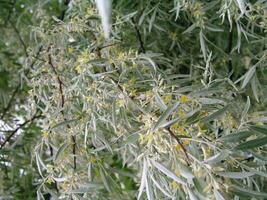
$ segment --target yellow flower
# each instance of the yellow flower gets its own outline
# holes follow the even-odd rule
[[[179,170],[177,168],[175,171],[175,175],[179,177],[181,175]]]
[[[53,177],[48,177],[46,181],[46,183],[50,184],[54,182],[55,181],[51,178]]]
[[[188,100],[187,96],[183,95],[179,98],[179,102],[181,103],[185,103],[189,101]]]
[[[190,140],[186,139],[185,138],[182,142],[183,145],[187,145],[190,144]]]
[[[174,41],[177,40],[177,33],[173,32],[172,31],[169,35],[169,37],[172,38],[170,39]]]
[[[182,148],[180,144],[176,144],[175,147],[176,150],[179,151],[182,149]]]
[[[126,60],[125,59],[126,57],[124,52],[119,52],[118,55],[117,59],[120,61]]]
[[[171,188],[173,189],[177,189],[179,186],[177,182],[176,181],[172,181],[170,185]]]
[[[124,107],[125,103],[125,100],[124,99],[120,99],[116,101],[116,105],[119,107]]]
[[[96,157],[95,156],[91,156],[90,161],[92,163],[96,163],[97,161]]]
[[[182,127],[178,125],[180,124],[177,123],[175,124],[174,124],[170,127],[172,131],[178,134],[183,135],[187,135],[187,134],[186,130]]]
[[[80,64],[79,66],[78,64],[75,68],[76,72],[80,74],[82,71]]]
[[[85,98],[87,102],[93,102],[93,100],[94,100],[92,96],[86,96]]]
[[[72,47],[68,47],[67,50],[67,51],[70,55],[73,51],[73,48]]]
[[[79,62],[82,64],[86,64],[85,63],[89,62],[89,55],[87,51],[85,49],[81,54],[80,56],[79,54],[78,61]]]
[[[136,89],[132,89],[129,93],[129,97],[130,96],[132,97],[137,96],[137,90]]]
[[[140,134],[139,137],[140,142],[143,143],[145,142],[145,135],[144,134]]]
[[[162,99],[165,104],[169,104],[171,102],[172,98],[172,94],[170,94],[163,96]]]
[[[203,153],[204,159],[205,161],[209,156],[210,158],[211,153],[211,149],[209,148],[207,148],[203,146],[201,148]]]
[[[154,93],[150,90],[148,91],[147,92],[146,90],[145,95],[147,99],[151,99],[154,95]]]
[[[43,138],[48,138],[49,134],[47,131],[42,131],[43,133],[42,134]]]

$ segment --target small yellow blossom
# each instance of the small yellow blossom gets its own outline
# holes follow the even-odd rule
[[[205,161],[209,156],[210,158],[211,153],[211,149],[209,148],[207,148],[203,146],[201,148],[203,153],[204,159]]]
[[[53,178],[52,177],[48,177],[46,181],[46,183],[50,184],[54,182]]]
[[[86,10],[86,17],[89,17],[93,15],[94,13],[93,9],[90,7],[89,6]]]
[[[172,181],[170,184],[170,187],[173,189],[177,189],[179,186],[177,182],[176,181]]]
[[[85,98],[87,102],[93,102],[94,100],[92,96],[86,96]]]
[[[169,35],[169,36],[173,42],[174,41],[177,40],[177,33],[173,32],[172,31]]]
[[[151,99],[154,95],[153,91],[149,90],[150,91],[147,91],[146,90],[145,95],[147,99]]]
[[[179,98],[179,102],[181,103],[185,103],[189,101],[188,100],[187,96],[183,95]]]
[[[182,147],[180,144],[176,144],[175,147],[176,150],[179,151],[183,148]]]
[[[88,62],[89,62],[90,58],[89,60],[89,55],[87,51],[85,50],[81,53],[82,54],[78,56],[78,61],[79,63],[84,64]]]
[[[175,171],[175,175],[179,177],[181,174],[179,170],[177,168]]]
[[[68,47],[67,50],[67,51],[70,55],[73,51],[73,48],[72,47]]]
[[[163,96],[162,99],[165,104],[169,104],[171,102],[172,98],[172,94],[170,94]]]
[[[48,138],[49,134],[47,131],[42,131],[42,137],[44,138]]]
[[[117,59],[120,61],[121,61],[125,60],[126,56],[124,52],[119,52],[118,55]]]
[[[75,68],[76,72],[80,74],[82,71],[80,64],[79,66],[78,64]]]
[[[90,162],[94,164],[95,162],[96,164],[97,160],[95,156],[91,156],[90,161]]]
[[[190,140],[186,139],[185,138],[182,142],[183,145],[187,145],[190,144]]]
[[[119,107],[124,107],[125,103],[125,100],[123,99],[119,99],[116,101],[116,105]]]
[[[180,124],[176,123],[174,124],[170,127],[172,131],[180,135],[187,135],[187,133],[185,129],[186,128],[184,128],[178,125]]]
[[[137,96],[137,90],[136,89],[132,89],[131,91],[130,89],[129,96],[133,97],[136,96]]]

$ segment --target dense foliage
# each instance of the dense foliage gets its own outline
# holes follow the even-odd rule
[[[266,168],[267,140],[267,1],[225,0],[202,1],[198,0],[113,0],[111,33],[109,39],[105,39],[94,0],[51,1],[25,0],[0,1],[0,21],[1,25],[0,50],[0,179],[0,198],[7,199],[187,199],[200,199],[267,199],[267,172]]]

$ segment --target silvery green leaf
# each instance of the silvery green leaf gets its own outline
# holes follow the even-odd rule
[[[231,185],[229,188],[230,191],[237,192],[243,196],[248,197],[248,196],[252,197],[267,198],[267,193],[263,192],[255,191],[245,187],[240,187],[236,185]]]
[[[159,128],[161,124],[162,125],[165,121],[166,122],[167,119],[178,106],[179,104],[179,102],[174,103],[172,106],[171,106],[166,109],[164,113],[160,116],[158,120],[155,124],[153,128],[153,130],[155,130]]]
[[[146,185],[147,177],[147,162],[145,159],[143,162],[143,168],[141,180],[141,184],[140,185],[137,199],[139,200],[140,199],[144,189]]]
[[[206,61],[207,60],[207,56],[205,43],[202,29],[199,34],[200,42],[201,50],[203,54],[204,60]]]
[[[216,119],[226,112],[230,107],[230,105],[226,105],[226,106],[219,110],[204,118],[203,121],[204,122],[208,122],[214,119]]]
[[[165,128],[169,127],[174,124],[178,122],[180,119],[181,118],[176,118],[174,119],[169,121],[165,121],[167,122],[161,124],[159,127],[160,128]]]
[[[256,139],[250,140],[246,142],[240,144],[235,147],[235,150],[245,150],[253,148],[255,148],[266,145],[267,143],[267,136],[265,137]]]
[[[151,179],[157,188],[165,195],[170,198],[172,198],[171,194],[170,194],[157,182],[153,176],[150,176]]]
[[[188,189],[188,193],[190,200],[199,200],[199,199],[194,193],[191,189]]]
[[[59,148],[57,151],[55,157],[54,158],[55,162],[59,157],[62,151],[63,153],[64,151],[69,145],[68,143],[63,143]]]
[[[159,107],[164,111],[168,108],[161,98],[160,97],[157,91],[155,90],[154,89],[155,100]]]
[[[193,24],[182,33],[182,34],[186,34],[192,32],[197,26],[197,24],[193,23],[195,24]]]
[[[247,100],[243,111],[241,115],[241,116],[243,120],[246,116],[250,107],[250,100],[249,96],[247,96]]]
[[[148,200],[154,200],[153,192],[152,188],[152,184],[150,184],[150,180],[149,182],[148,178],[146,178],[145,185],[146,193]]]
[[[189,181],[193,181],[191,180],[195,177],[189,168],[181,163],[179,164],[179,168],[181,175],[182,176],[188,180]]]
[[[217,189],[214,189],[214,195],[216,199],[217,200],[225,200],[225,199]]]
[[[155,161],[152,161],[152,163],[157,169],[163,173],[168,177],[172,179],[178,183],[183,185],[187,185],[186,184],[182,179],[178,178],[175,174],[159,163]]]
[[[211,164],[209,165],[215,164],[223,160],[228,157],[229,153],[228,151],[223,151],[219,153],[218,153],[211,157],[210,157],[204,161],[202,161],[206,164]]]
[[[246,11],[245,0],[236,0],[239,8],[241,12],[241,14],[242,16],[245,12]]]
[[[230,143],[235,142],[240,142],[242,140],[247,138],[253,134],[253,132],[249,131],[240,131],[242,132],[233,133],[222,137],[218,139],[219,141],[232,142]]]
[[[106,189],[106,190],[110,192],[111,190],[110,186],[108,185],[110,185],[107,178],[106,173],[103,167],[100,166],[99,170],[101,178]]]
[[[255,173],[251,172],[216,172],[216,174],[219,174],[217,175],[230,178],[237,179],[242,179],[255,175]]]
[[[208,98],[202,97],[204,98],[200,98],[198,99],[201,103],[209,105],[212,104],[223,104],[224,106],[225,102],[223,100],[217,99]]]
[[[99,190],[104,188],[103,185],[95,183],[86,183],[88,184],[84,184],[79,187],[79,188],[71,190],[70,193],[79,193],[77,194],[82,193],[82,194],[84,193],[88,193],[92,192],[96,190]]]
[[[251,67],[249,70],[248,70],[244,76],[244,79],[242,84],[241,89],[244,89],[250,81],[254,74],[255,74],[256,70],[256,66]]]
[[[259,101],[259,85],[256,73],[255,75],[252,79],[251,84],[252,91],[255,98],[258,103]]]
[[[251,125],[250,127],[249,125],[249,130],[252,130],[250,131],[255,132],[261,134],[267,135],[267,126],[261,125]]]

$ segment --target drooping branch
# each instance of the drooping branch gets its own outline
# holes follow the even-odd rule
[[[146,53],[146,52],[143,40],[142,41],[142,37],[139,29],[134,19],[132,17],[132,22],[133,22],[136,34],[137,39],[139,44],[139,53]]]
[[[233,69],[232,60],[231,54],[233,43],[233,29],[231,29],[228,34],[228,45],[227,49],[228,59],[228,70],[231,74],[230,77],[231,77],[233,73]]]
[[[22,37],[20,32],[16,26],[9,20],[9,22],[11,26],[14,30],[15,32],[18,36],[18,38],[23,48],[24,52],[27,58],[29,55],[27,51],[27,46]]]
[[[1,119],[3,120],[7,113],[11,107],[13,102],[14,101],[17,94],[18,93],[21,86],[21,84],[18,84],[15,88],[13,92],[12,93],[11,97],[8,102],[7,106],[4,108],[0,118]],[[31,64],[30,67],[32,69],[39,57],[40,53],[42,49],[42,46],[41,46],[38,51],[36,55],[33,57],[35,58]],[[24,74],[25,74],[26,77],[29,74],[30,70],[29,68],[28,70],[26,70]]]
[[[68,8],[68,6],[71,0],[65,0],[64,5],[65,7],[62,11],[59,17],[60,20],[63,21],[65,17],[66,12]]]
[[[180,140],[180,138],[176,136],[170,128],[166,128],[163,130],[166,130],[172,138],[174,138],[176,141],[180,146],[187,159],[186,158],[187,165],[191,165],[189,163],[189,157],[186,149]]]
[[[23,123],[19,125],[16,129],[12,130],[11,130],[9,135],[0,146],[0,150],[4,148],[4,147],[13,137],[16,133],[28,124],[33,122],[36,119],[42,116],[40,115],[35,114],[32,118],[27,120]]]
[[[59,87],[59,91],[61,99],[60,103],[62,108],[61,113],[65,121],[67,120],[64,115],[65,97],[63,89],[63,85],[64,85],[62,80],[61,80],[60,76],[57,71],[55,65],[53,63],[51,53],[49,52],[51,47],[49,47],[48,50],[48,62],[52,69],[56,77]],[[71,136],[72,142],[72,153],[74,157],[73,158],[73,169],[75,170],[77,168],[76,153],[76,139],[75,135],[73,135]],[[71,129],[70,125],[68,124],[66,125],[68,129]]]

